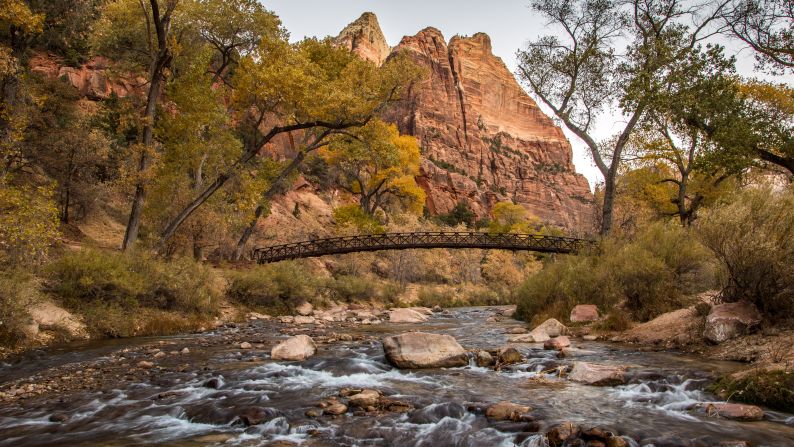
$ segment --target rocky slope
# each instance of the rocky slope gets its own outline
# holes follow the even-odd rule
[[[387,118],[398,124],[402,132],[417,136],[423,151],[421,177],[417,180],[427,193],[427,208],[433,214],[447,213],[460,201],[468,201],[478,216],[487,216],[495,202],[512,201],[522,204],[542,220],[572,229],[586,229],[591,226],[593,198],[585,178],[574,171],[571,147],[562,132],[524,91],[501,59],[493,55],[490,38],[481,32],[471,37],[453,37],[448,43],[438,29],[426,28],[414,36],[405,36],[392,53],[405,51],[420,65],[428,68],[429,78],[422,84],[413,89],[411,95],[389,112]],[[385,46],[377,21],[370,12],[348,26],[338,40],[369,60],[376,61],[381,58],[368,56]],[[375,36],[376,45],[365,39],[353,39],[350,35]]]

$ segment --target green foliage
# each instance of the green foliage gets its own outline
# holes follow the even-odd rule
[[[259,308],[276,315],[293,313],[295,308],[304,301],[315,302],[318,297],[318,280],[310,275],[297,262],[283,262],[259,267],[241,271],[230,271],[226,276],[230,283],[226,293],[228,298],[234,302],[255,308]]]
[[[552,262],[539,272],[526,280],[518,290],[518,316],[528,321],[549,316],[561,319],[567,319],[572,308],[578,304],[593,304],[610,314],[616,306],[622,307],[633,319],[646,321],[666,312],[679,308],[686,304],[689,295],[706,290],[714,281],[706,250],[697,243],[687,231],[667,224],[657,223],[641,230],[633,240],[624,241],[617,239],[604,241],[601,253],[595,254],[563,257]]]
[[[729,375],[722,378],[710,386],[709,390],[725,399],[759,405],[786,412],[794,412],[794,372],[788,371],[766,371],[761,370],[749,372],[740,378],[734,378]]]
[[[90,34],[94,23],[98,17],[98,10],[104,0],[62,0],[58,1],[44,0],[29,0],[32,10],[45,16],[42,33],[35,38],[35,45],[62,56],[68,65],[76,67],[87,61],[90,56]]]
[[[457,203],[453,209],[448,213],[439,215],[435,218],[442,224],[451,227],[455,227],[462,224],[469,228],[473,228],[475,223],[476,217],[468,202],[462,201]]]
[[[361,302],[368,301],[393,304],[398,297],[401,291],[400,287],[393,282],[380,280],[378,281],[366,276],[350,275],[340,275],[324,281],[324,286],[328,293],[330,298],[336,301],[349,302]]]
[[[794,311],[794,213],[794,191],[774,192],[767,189],[750,189],[739,194],[732,200],[709,211],[698,225],[698,232],[704,245],[710,249],[728,273],[727,283],[721,297],[727,301],[747,300],[753,303],[768,317],[774,320],[788,320]]]
[[[214,315],[218,310],[221,291],[218,279],[210,267],[199,264],[188,259],[177,259],[167,263],[153,259],[142,253],[125,254],[85,249],[79,252],[66,255],[51,264],[47,269],[49,291],[59,298],[70,308],[89,311],[100,309],[113,313],[123,313],[128,316],[133,316],[142,308],[147,308],[179,312],[187,314]],[[99,330],[103,334],[113,336],[119,335]]]

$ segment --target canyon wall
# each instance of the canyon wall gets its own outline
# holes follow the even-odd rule
[[[450,211],[458,202],[467,201],[479,217],[487,216],[495,203],[508,200],[521,204],[541,220],[571,229],[587,230],[592,226],[593,198],[586,179],[575,171],[572,161],[572,148],[562,132],[525,92],[501,59],[493,55],[490,38],[481,32],[471,37],[453,37],[448,44],[440,30],[427,27],[414,36],[406,36],[391,52],[407,52],[417,64],[427,68],[428,77],[422,84],[413,87],[410,95],[387,113],[386,118],[398,125],[403,133],[413,135],[419,140],[423,155],[419,183],[427,193],[427,207],[431,214],[442,214]],[[338,38],[340,42],[361,42],[347,47],[377,64],[377,58],[367,56],[373,49],[388,46],[373,15],[368,13],[344,31]],[[351,39],[350,27],[367,39]]]

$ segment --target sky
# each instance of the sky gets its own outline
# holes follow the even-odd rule
[[[335,36],[348,24],[356,19],[364,12],[375,12],[388,42],[391,46],[397,45],[403,36],[415,34],[422,29],[432,26],[441,30],[447,40],[456,35],[472,35],[478,32],[486,32],[491,38],[494,54],[501,57],[514,74],[517,65],[516,52],[528,42],[542,35],[554,33],[554,29],[547,26],[545,20],[529,8],[530,0],[287,0],[261,0],[265,7],[278,14],[294,41],[311,36]],[[586,146],[562,126],[573,147],[573,160],[578,172],[586,176],[592,186],[603,179],[594,164]],[[751,50],[742,49],[732,42],[720,37],[718,42],[728,47],[729,52],[737,55],[739,74],[753,75],[753,58]],[[594,133],[599,138],[605,138],[621,130],[622,117],[618,113],[602,117]],[[785,81],[792,82],[790,75]]]

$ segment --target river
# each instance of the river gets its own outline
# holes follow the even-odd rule
[[[516,434],[518,424],[491,422],[481,414],[470,411],[470,404],[509,401],[530,406],[541,431],[563,420],[624,434],[630,445],[720,446],[725,441],[744,440],[755,446],[794,446],[794,416],[767,410],[764,422],[741,422],[712,418],[692,408],[697,404],[717,400],[703,390],[717,375],[738,369],[735,363],[710,361],[674,352],[639,352],[635,348],[609,343],[574,340],[571,355],[562,359],[534,344],[516,345],[528,360],[500,371],[472,366],[437,370],[411,371],[394,369],[387,363],[379,340],[384,335],[416,330],[453,335],[465,348],[495,349],[507,343],[506,329],[519,323],[512,320],[493,321],[494,308],[467,308],[448,311],[420,324],[347,325],[331,327],[325,331],[350,334],[354,340],[320,344],[317,355],[303,362],[275,362],[269,359],[269,348],[283,336],[281,323],[260,321],[189,336],[97,342],[32,353],[0,364],[0,385],[48,377],[60,381],[63,375],[98,374],[97,384],[15,400],[0,405],[0,446],[20,447],[54,445],[83,446],[255,446],[299,444],[309,446],[545,446],[542,435]],[[348,413],[341,416],[307,417],[321,399],[337,394],[344,387],[375,388],[390,397],[411,403],[416,409],[406,413]],[[572,383],[547,373],[576,360],[629,366],[629,384],[615,387],[595,387]],[[269,422],[248,427],[235,423],[237,414],[249,407],[272,407],[274,416]],[[134,365],[155,351],[154,345],[171,352],[159,368],[133,374]],[[240,350],[239,341],[252,340],[254,349]],[[189,353],[173,355],[187,346]]]

